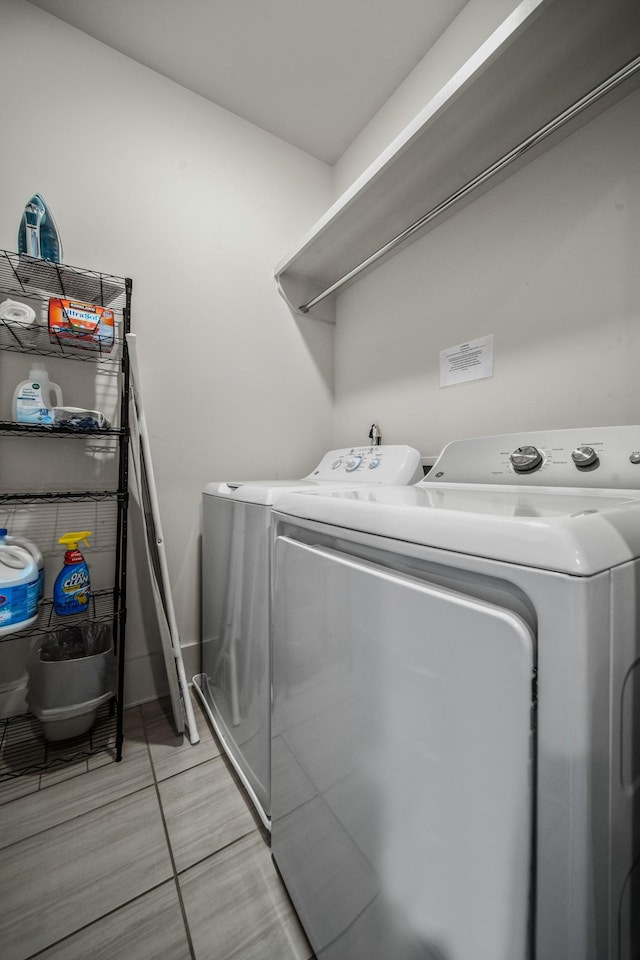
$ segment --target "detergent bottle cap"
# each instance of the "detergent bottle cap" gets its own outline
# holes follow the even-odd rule
[[[7,528],[0,528],[0,538],[6,537],[8,532]]]
[[[48,374],[43,362],[39,361],[33,361],[31,365],[30,371],[29,375],[30,379],[36,379],[38,374],[44,374],[46,378],[48,378]],[[42,376],[40,379],[44,379]]]
[[[80,542],[84,543],[84,545],[88,547],[88,537],[93,535],[91,531],[81,531],[77,532],[70,532],[60,537],[58,543],[66,545],[68,550],[77,550]]]

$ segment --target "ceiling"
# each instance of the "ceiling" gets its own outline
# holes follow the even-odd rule
[[[33,4],[148,67],[324,161],[334,163],[464,7],[468,0],[30,0]]]

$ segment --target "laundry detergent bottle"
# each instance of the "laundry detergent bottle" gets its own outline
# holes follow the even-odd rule
[[[35,591],[37,587],[38,573],[34,559],[28,551],[19,546],[0,544],[0,636],[27,628],[37,620],[37,603]]]
[[[63,566],[55,581],[53,595],[55,612],[61,616],[85,613],[88,609],[90,594],[90,576],[88,566],[78,546],[79,542],[88,546],[88,537],[92,535],[91,531],[69,532],[58,539],[59,543],[67,545]]]
[[[47,371],[42,363],[34,362],[29,373],[28,379],[21,382],[14,391],[12,414],[14,421],[20,423],[43,425],[49,425],[53,423],[53,415],[52,408],[63,404],[61,387],[49,380]]]
[[[36,583],[30,585],[32,593],[35,597],[35,601],[37,604],[41,603],[44,596],[44,590],[45,574],[44,559],[41,551],[38,546],[26,538],[9,535],[7,528],[0,528],[0,546],[5,545],[21,547],[30,553],[36,565],[38,572],[38,578]]]

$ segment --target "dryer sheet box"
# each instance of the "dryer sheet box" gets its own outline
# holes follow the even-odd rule
[[[111,352],[114,342],[114,312],[110,309],[78,301],[60,298],[52,298],[49,302],[48,321],[50,341],[64,346],[107,353]]]

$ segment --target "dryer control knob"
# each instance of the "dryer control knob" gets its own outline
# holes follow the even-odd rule
[[[355,456],[350,459],[346,462],[345,468],[346,472],[352,472],[357,469],[360,465],[362,461],[362,456]]]
[[[538,468],[543,463],[543,457],[540,451],[534,446],[527,445],[518,448],[510,454],[510,461],[514,470],[518,473],[523,473],[530,472]]]
[[[580,469],[584,469],[596,466],[599,464],[599,459],[594,449],[589,446],[582,445],[572,450],[571,457],[576,467]]]
[[[369,469],[376,469],[380,464],[380,459],[376,457],[369,462]]]
[[[640,464],[640,451],[633,451],[629,456],[629,461],[635,465]]]
[[[334,460],[331,466],[333,470],[334,470],[341,466],[342,462],[341,458]]]

